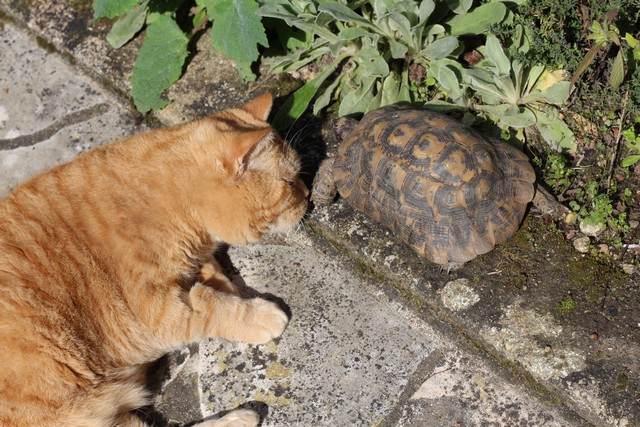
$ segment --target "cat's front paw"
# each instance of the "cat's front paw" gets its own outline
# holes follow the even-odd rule
[[[257,426],[260,420],[260,416],[254,411],[247,409],[239,409],[231,412],[219,419],[196,424],[195,427],[253,427]]]
[[[276,303],[260,298],[255,298],[250,301],[250,310],[248,314],[250,318],[248,322],[251,328],[247,337],[246,342],[254,344],[263,344],[281,335],[285,329],[289,321],[288,317]]]

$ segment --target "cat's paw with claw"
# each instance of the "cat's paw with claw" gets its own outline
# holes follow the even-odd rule
[[[289,321],[288,317],[276,303],[260,298],[255,298],[250,301],[250,308],[247,321],[251,325],[251,329],[245,342],[255,344],[263,344],[281,335],[285,329]]]
[[[194,427],[253,427],[257,426],[260,420],[260,416],[255,411],[247,409],[239,409],[231,412],[219,419],[199,423]]]

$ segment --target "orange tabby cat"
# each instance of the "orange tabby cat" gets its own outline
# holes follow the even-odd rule
[[[298,176],[299,161],[295,152],[265,123],[273,99],[268,93],[239,108],[223,111],[195,122],[131,137],[96,149],[27,182],[0,201],[0,426],[144,426],[130,411],[150,402],[144,383],[144,365],[187,343],[209,337],[262,344],[283,333],[289,318],[276,304],[259,298],[241,299],[210,255],[220,243],[241,244],[257,240],[266,232],[287,230],[299,222],[307,207],[307,189]],[[257,413],[242,408],[201,426],[253,426],[259,422]]]

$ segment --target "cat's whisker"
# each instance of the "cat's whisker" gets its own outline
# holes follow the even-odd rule
[[[308,123],[295,131],[295,133],[291,136],[288,134],[286,139],[290,145],[294,148],[297,146],[298,142],[308,135],[312,133],[317,133],[318,124],[314,123]],[[291,127],[290,131],[293,129]]]
[[[285,135],[285,139],[288,140],[289,140],[290,133],[296,129],[296,125],[301,118],[302,117],[299,117],[295,119],[291,125],[287,130]],[[303,127],[304,129],[304,126]],[[296,131],[297,133],[297,130]]]

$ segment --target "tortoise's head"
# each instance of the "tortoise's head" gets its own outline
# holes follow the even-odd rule
[[[332,125],[334,132],[336,138],[339,143],[347,139],[359,122],[360,121],[351,116],[343,116],[333,120]]]

